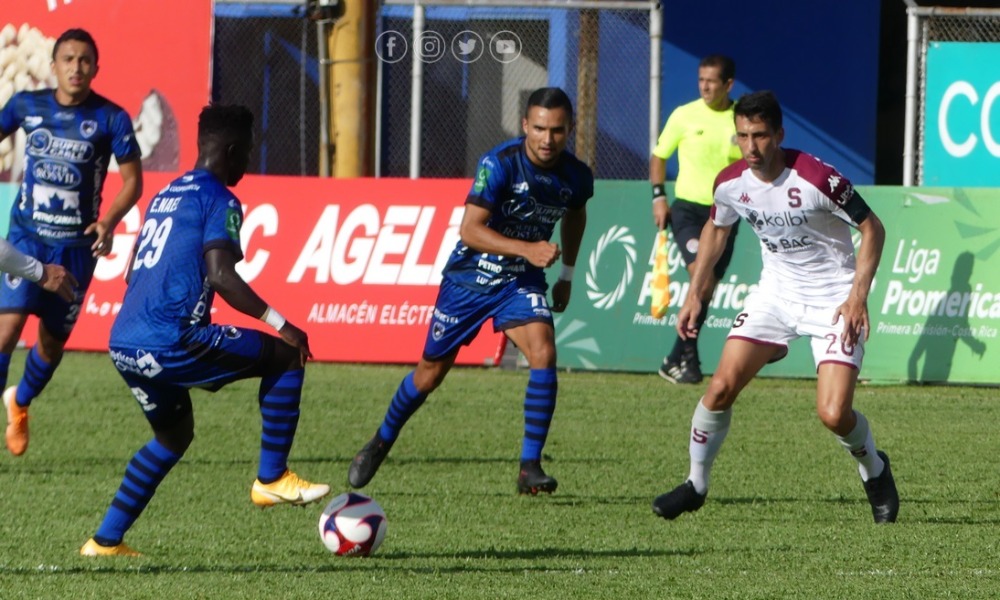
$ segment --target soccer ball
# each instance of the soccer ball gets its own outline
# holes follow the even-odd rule
[[[387,525],[386,515],[378,503],[369,497],[355,492],[346,492],[334,498],[328,503],[319,519],[318,527],[321,540],[329,551],[341,556],[368,556],[379,547],[385,536]]]

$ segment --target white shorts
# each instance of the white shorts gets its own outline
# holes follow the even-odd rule
[[[779,360],[787,355],[788,343],[800,337],[810,337],[815,366],[830,362],[848,365],[860,370],[863,360],[864,351],[862,338],[855,346],[846,346],[841,340],[843,329],[843,317],[831,326],[836,307],[817,307],[784,300],[758,291],[747,296],[743,310],[736,317],[727,338],[745,340],[756,343],[779,346],[785,349],[772,362]]]

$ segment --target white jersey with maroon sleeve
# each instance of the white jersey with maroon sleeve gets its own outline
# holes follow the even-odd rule
[[[848,180],[831,166],[804,152],[784,149],[786,168],[776,180],[766,183],[757,178],[743,159],[722,170],[716,179],[712,219],[719,226],[732,225],[742,218],[749,224],[760,240],[763,266],[759,286],[760,292],[812,306],[836,306],[845,300],[853,283],[856,263],[851,231],[870,214],[870,209]]]

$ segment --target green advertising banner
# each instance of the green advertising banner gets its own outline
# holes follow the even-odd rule
[[[869,380],[980,383],[1000,383],[1000,190],[985,188],[972,189],[864,187],[858,189],[882,220],[888,232],[881,263],[869,300],[872,329],[861,377]],[[566,312],[556,318],[556,332],[560,366],[570,368],[654,372],[674,341],[677,309],[687,295],[688,277],[678,250],[670,241],[671,310],[662,320],[651,317],[649,288],[655,235],[646,182],[599,181],[588,209],[588,224],[576,269],[572,301]],[[759,277],[761,258],[760,243],[750,228],[741,226],[731,267],[716,291],[700,341],[703,372],[712,373],[732,323]],[[786,359],[765,368],[761,375],[788,377],[814,377],[815,367],[807,340],[797,340]]]

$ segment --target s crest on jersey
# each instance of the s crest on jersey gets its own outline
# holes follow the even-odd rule
[[[443,336],[446,330],[446,326],[442,323],[438,322],[434,322],[432,326],[432,335],[434,340],[440,340]]]

